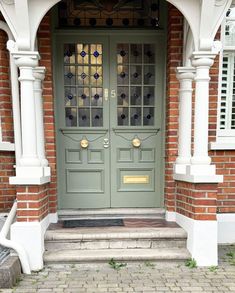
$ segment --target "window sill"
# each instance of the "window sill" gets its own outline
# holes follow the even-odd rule
[[[0,151],[14,151],[15,149],[15,145],[13,143],[7,142],[0,142]]]
[[[235,142],[212,142],[210,144],[210,150],[235,150]],[[235,137],[234,140],[235,141]]]

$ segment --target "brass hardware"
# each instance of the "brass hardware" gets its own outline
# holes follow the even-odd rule
[[[127,176],[123,176],[123,183],[126,184],[149,184],[149,175],[125,175]]]
[[[141,143],[140,139],[136,138],[135,137],[132,141],[132,145],[136,148],[139,148],[141,144]]]
[[[104,97],[105,101],[108,101],[109,93],[109,92],[108,88],[105,88],[104,91]]]
[[[89,143],[87,139],[82,139],[80,143],[81,147],[85,149],[88,147]]]

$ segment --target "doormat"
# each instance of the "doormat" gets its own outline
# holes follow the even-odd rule
[[[122,219],[95,219],[93,220],[67,220],[63,221],[63,228],[68,228],[85,227],[105,227],[120,226],[124,226],[124,223]]]

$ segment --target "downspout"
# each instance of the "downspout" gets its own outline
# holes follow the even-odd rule
[[[12,104],[13,117],[14,127],[14,133],[15,151],[15,155],[16,165],[19,165],[19,160],[21,156],[22,152],[21,131],[21,121],[20,114],[19,93],[18,73],[18,69],[10,52],[10,66],[11,82]],[[8,26],[4,21],[0,21],[0,29],[6,32],[8,36],[8,39],[14,41],[13,35],[12,34]]]
[[[22,269],[24,274],[31,274],[30,266],[29,264],[28,257],[24,249],[20,244],[7,239],[8,238],[6,238],[9,232],[11,224],[12,224],[15,218],[17,209],[17,202],[15,201],[9,214],[6,220],[0,233],[0,243],[1,245],[15,250],[17,253],[19,257],[21,263]]]

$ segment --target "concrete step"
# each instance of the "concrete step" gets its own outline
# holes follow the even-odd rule
[[[130,248],[145,249],[170,248],[186,248],[187,233],[181,228],[123,228],[113,227],[104,229],[98,228],[68,229],[48,230],[45,236],[45,249],[49,251],[64,249],[76,250],[109,249],[132,249]]]
[[[118,219],[121,218],[123,219],[128,218],[132,218],[147,219],[151,218],[158,219],[163,219],[165,216],[165,210],[161,208],[111,208],[107,209],[86,209],[78,210],[80,209],[59,210],[58,215],[60,220],[73,219],[98,219],[100,218],[105,219],[114,218]]]
[[[118,249],[91,250],[60,250],[46,251],[44,254],[44,259],[45,263],[61,263],[94,262],[107,262],[113,258],[116,261],[172,261],[177,262],[184,261],[191,257],[187,249],[180,249],[123,249],[122,250]]]

